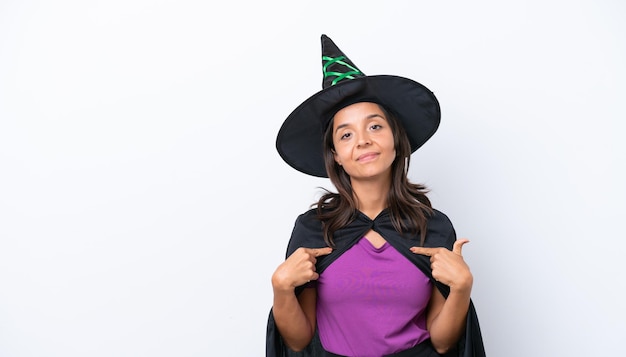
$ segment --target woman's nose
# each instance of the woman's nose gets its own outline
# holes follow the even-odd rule
[[[368,135],[366,134],[360,134],[358,137],[357,144],[360,146],[365,146],[371,144],[371,141]]]

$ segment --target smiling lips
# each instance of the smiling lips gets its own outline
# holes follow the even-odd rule
[[[378,156],[378,153],[373,152],[369,152],[359,156],[356,161],[362,162],[366,162],[370,161],[374,159]]]

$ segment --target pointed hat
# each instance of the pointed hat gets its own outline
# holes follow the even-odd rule
[[[429,89],[419,83],[407,78],[391,75],[381,75],[367,76],[355,66],[352,62],[335,44],[328,36],[321,35],[322,51],[322,69],[323,73],[322,90],[314,94],[297,107],[286,119],[279,130],[276,141],[276,147],[283,160],[295,169],[306,174],[318,177],[328,177],[325,167],[323,151],[323,135],[329,123],[336,112],[349,105],[359,102],[374,102],[380,104],[397,116],[408,136],[413,153],[436,132],[440,122],[440,108],[437,99]]]

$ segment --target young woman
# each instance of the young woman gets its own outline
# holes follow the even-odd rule
[[[407,177],[410,155],[433,135],[439,124],[439,107],[434,95],[419,83],[397,76],[366,76],[323,34],[324,89],[299,106],[284,122],[277,139],[277,149],[285,161],[298,170],[314,176],[329,177],[338,193],[326,192],[310,210],[298,216],[287,251],[286,260],[279,265],[272,276],[274,300],[268,323],[267,356],[301,355],[308,356],[485,356],[477,320],[470,296],[474,279],[460,252],[466,239],[457,240],[451,223],[445,215],[431,206],[424,186],[411,183]]]

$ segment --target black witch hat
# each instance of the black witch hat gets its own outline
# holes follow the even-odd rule
[[[323,135],[330,121],[336,112],[349,105],[359,102],[372,102],[380,104],[397,116],[408,136],[413,152],[423,145],[436,131],[440,122],[440,108],[437,99],[429,89],[419,83],[407,78],[391,75],[381,75],[367,76],[356,67],[352,62],[335,44],[328,36],[321,35],[322,51],[323,89],[310,97],[296,108],[287,118],[282,125],[277,136],[276,147],[283,160],[298,171],[317,177],[328,177],[325,167],[323,152]]]

